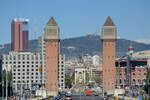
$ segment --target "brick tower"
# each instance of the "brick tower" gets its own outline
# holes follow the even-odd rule
[[[45,31],[44,38],[45,43],[46,41],[46,51],[45,62],[46,60],[45,69],[45,77],[46,75],[45,87],[47,91],[47,95],[56,96],[58,92],[58,70],[59,48],[59,38],[60,40],[59,33],[59,28],[55,21],[53,17],[51,17],[51,18],[47,24],[44,31]]]
[[[116,41],[117,37],[116,32],[117,32],[116,27],[112,20],[111,19],[109,15],[105,23],[102,28],[101,41],[102,39],[102,57],[103,61],[102,59],[103,76],[103,92],[105,92],[105,91],[109,94],[113,93],[114,89],[115,89],[116,81],[116,69],[115,65],[116,53]]]

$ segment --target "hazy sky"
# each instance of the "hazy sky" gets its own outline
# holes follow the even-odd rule
[[[33,32],[33,27],[36,26],[37,28],[37,33],[36,38],[38,38],[38,36],[42,35],[44,27],[52,15],[54,17],[56,21],[60,28],[60,34],[61,38],[65,38],[81,36],[85,35],[90,32],[94,33],[98,32],[99,36],[101,33],[101,29],[107,17],[107,16],[111,16],[112,20],[113,20],[117,27],[118,36],[122,38],[133,40],[137,40],[139,39],[143,40],[146,39],[150,39],[150,0],[0,0],[0,44],[9,43],[11,40],[11,22],[13,18],[29,18],[29,39],[31,39],[35,38]]]

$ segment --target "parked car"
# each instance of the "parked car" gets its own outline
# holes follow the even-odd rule
[[[65,96],[65,100],[72,100],[72,97],[70,96]]]

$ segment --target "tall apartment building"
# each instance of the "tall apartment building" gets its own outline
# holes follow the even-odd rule
[[[38,70],[39,66],[42,65],[42,57],[40,53],[21,52],[11,52],[8,54],[4,54],[3,57],[3,62],[2,60],[3,66],[2,64],[3,69],[6,68],[11,67],[12,74],[13,80],[13,90],[17,92],[18,90],[19,92],[21,88],[21,84],[22,84],[23,89],[30,88],[30,89],[37,86],[41,85],[41,74]]]
[[[15,20],[14,18],[11,24],[11,50],[15,52],[24,52],[28,51],[28,45],[29,47],[28,42],[28,32],[29,34],[28,28],[28,24],[29,20],[27,19],[19,19],[15,18]]]

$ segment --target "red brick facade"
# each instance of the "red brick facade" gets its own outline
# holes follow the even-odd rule
[[[116,48],[115,40],[103,40],[103,50],[102,54],[103,60],[102,62],[103,66],[102,64],[103,70],[103,89],[105,90],[114,89],[116,84],[116,70],[115,63],[116,55],[116,51],[115,46]]]
[[[46,74],[46,83],[45,87],[46,85],[46,90],[50,90],[54,91],[53,90],[55,91],[56,90],[57,92],[58,88],[58,57],[59,53],[58,55],[59,51],[59,42],[57,41],[47,41],[46,44],[46,64],[45,68]]]

